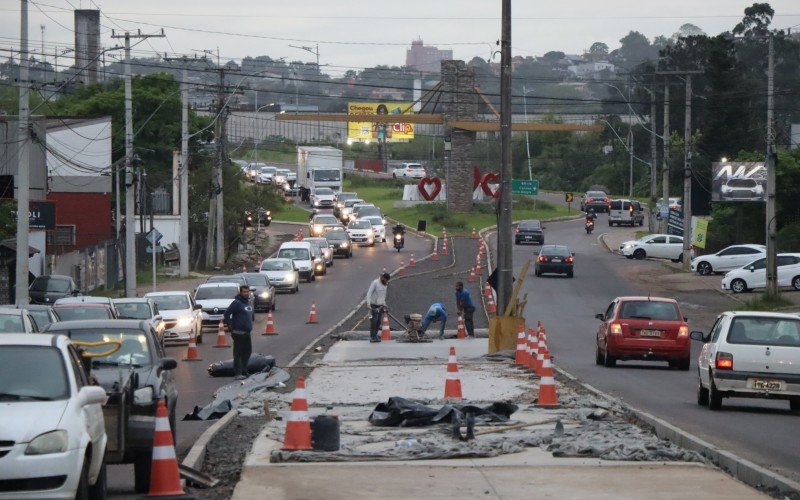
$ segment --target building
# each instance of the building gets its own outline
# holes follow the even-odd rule
[[[615,73],[616,69],[614,64],[604,61],[600,61],[596,62],[593,62],[574,64],[567,67],[567,71],[573,76],[579,79],[594,79],[602,77],[604,72]]]
[[[411,49],[407,50],[406,61],[406,66],[411,69],[418,71],[429,73],[440,73],[441,60],[453,60],[453,54],[452,50],[440,50],[436,47],[430,46],[424,46],[422,38],[412,41]]]
[[[78,9],[74,11],[75,65],[78,71],[77,82],[89,84],[98,83],[99,77],[101,41],[100,34],[100,10]]]

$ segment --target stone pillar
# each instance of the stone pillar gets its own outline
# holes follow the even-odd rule
[[[476,139],[476,132],[451,128],[448,123],[455,120],[476,120],[478,111],[478,94],[474,91],[475,83],[474,70],[466,66],[464,61],[450,60],[441,62],[441,99],[445,123],[444,128],[445,142],[449,137],[450,151],[445,150],[445,161],[446,203],[448,211],[459,212],[470,212],[472,207],[473,165],[473,150]]]

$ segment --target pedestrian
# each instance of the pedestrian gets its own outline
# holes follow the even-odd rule
[[[465,289],[462,280],[455,283],[455,293],[457,310],[458,314],[462,316],[467,333],[470,338],[474,338],[474,328],[473,315],[475,311],[475,306],[470,293],[467,289]]]
[[[378,333],[379,327],[381,320],[381,315],[385,307],[386,294],[388,283],[391,277],[389,273],[384,272],[377,279],[373,280],[367,292],[366,301],[370,309],[371,316],[370,319],[370,342],[381,342]]]
[[[442,303],[435,303],[430,306],[423,320],[421,331],[424,335],[430,323],[440,321],[441,325],[439,335],[440,340],[444,339],[444,334],[447,318],[447,313]]]
[[[250,289],[246,284],[239,287],[239,293],[225,312],[223,318],[224,323],[230,328],[233,345],[233,358],[234,380],[242,380],[248,376],[247,367],[252,351],[251,333],[253,325],[253,309],[249,301]]]

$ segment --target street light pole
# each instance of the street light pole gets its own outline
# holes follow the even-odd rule
[[[29,121],[30,117],[29,96],[30,89],[29,80],[28,25],[28,0],[21,0],[21,20],[19,66],[19,100],[18,133],[19,149],[16,181],[17,185],[17,217],[15,285],[15,302],[18,307],[24,307],[29,301],[28,293],[30,256],[29,251],[29,199],[30,176],[29,172],[30,160],[30,140]]]
[[[512,204],[511,181],[512,174],[511,135],[511,102],[512,78],[511,55],[511,35],[512,31],[511,14],[511,0],[502,0],[501,59],[500,80],[501,86],[500,121],[501,143],[501,176],[500,197],[498,201],[497,262],[497,297],[498,313],[504,315],[511,304],[513,281],[513,257],[511,245],[512,231]]]

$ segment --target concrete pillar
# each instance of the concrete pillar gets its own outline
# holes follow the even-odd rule
[[[478,96],[474,90],[475,84],[474,70],[466,66],[465,61],[450,60],[441,62],[441,72],[443,113],[445,121],[444,131],[445,141],[445,173],[447,210],[457,212],[470,212],[472,207],[473,176],[472,169],[474,162],[473,152],[477,133],[450,127],[448,123],[455,120],[476,120],[478,111]],[[447,149],[449,137],[449,152]]]

